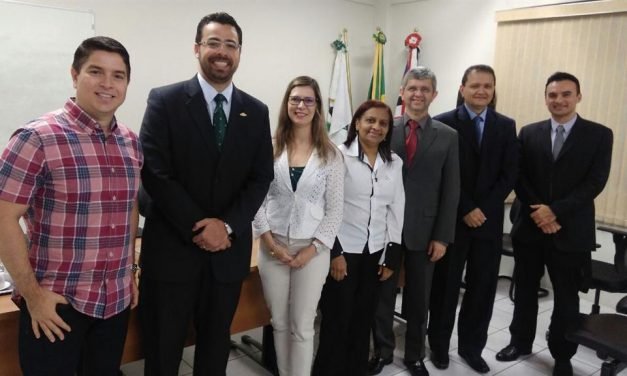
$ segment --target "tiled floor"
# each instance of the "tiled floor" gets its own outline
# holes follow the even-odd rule
[[[503,363],[495,360],[495,355],[498,351],[509,343],[509,333],[508,328],[513,310],[513,304],[507,296],[508,282],[501,279],[499,283],[487,345],[482,354],[491,370],[487,375],[514,376],[534,376],[551,375],[553,364],[553,360],[547,347],[547,343],[544,337],[549,324],[553,304],[551,291],[549,297],[540,299],[537,333],[532,354],[518,361]],[[261,367],[238,351],[231,351],[227,372],[228,376],[272,375]],[[575,375],[600,375],[600,367],[602,362],[592,350],[581,346],[572,361]],[[426,359],[426,365],[431,375],[446,375],[455,376],[478,375],[461,360],[456,351],[457,338],[454,333],[451,343],[450,355],[451,361],[449,368],[442,371],[437,369]],[[397,345],[393,364],[386,366],[380,376],[409,376],[402,362],[404,350],[404,324],[395,321],[395,331],[397,335]],[[185,349],[178,375],[191,375],[193,364],[193,346]],[[143,375],[143,360],[122,366],[122,370],[126,376],[138,376]],[[261,341],[262,330],[259,328],[233,337],[238,341],[242,334],[246,334]],[[582,312],[589,312],[591,304],[582,300],[581,305]],[[601,312],[609,312],[614,311],[609,308],[602,307]],[[627,376],[627,371],[623,371],[620,375]]]

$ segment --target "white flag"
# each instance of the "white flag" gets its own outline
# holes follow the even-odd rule
[[[350,95],[348,79],[346,46],[342,41],[337,40],[332,44],[336,50],[336,56],[332,76],[329,95],[329,102],[327,120],[327,125],[330,138],[336,144],[342,143],[346,140],[347,130],[352,118],[352,107],[350,99]]]

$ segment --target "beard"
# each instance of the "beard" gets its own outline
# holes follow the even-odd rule
[[[200,61],[200,66],[203,74],[210,83],[224,84],[230,82],[238,66],[236,62],[232,58],[220,56],[213,56]],[[227,64],[223,67],[217,67],[213,64],[216,62],[224,62]]]

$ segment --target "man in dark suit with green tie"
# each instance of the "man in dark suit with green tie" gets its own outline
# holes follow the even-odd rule
[[[151,90],[139,137],[145,153],[142,181],[146,192],[151,199],[143,233],[141,264],[140,300],[146,375],[177,375],[189,324],[193,319],[196,335],[194,375],[225,375],[230,346],[230,326],[239,298],[242,282],[250,270],[252,239],[251,223],[266,194],[273,177],[273,158],[267,106],[234,86],[231,81],[240,59],[243,32],[233,17],[225,13],[214,13],[201,19],[197,27],[194,51],[199,64],[199,73],[189,80]]]
[[[519,133],[521,145],[521,162],[520,177],[515,189],[520,208],[511,230],[514,250],[516,295],[514,313],[510,327],[511,337],[510,344],[496,354],[496,359],[500,361],[513,361],[526,354],[530,354],[535,336],[538,308],[537,291],[546,265],[553,288],[554,298],[554,307],[549,328],[548,346],[555,361],[553,375],[570,376],[573,372],[570,360],[577,350],[577,344],[565,339],[565,332],[577,324],[579,312],[579,300],[578,293],[590,271],[591,251],[595,249],[595,215],[594,200],[602,191],[607,181],[610,171],[613,137],[612,131],[603,125],[586,120],[577,114],[576,107],[582,98],[579,81],[573,74],[558,72],[548,78],[545,88],[545,103],[551,115],[551,119],[524,126]]]

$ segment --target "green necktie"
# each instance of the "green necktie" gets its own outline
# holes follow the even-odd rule
[[[214,98],[216,105],[213,116],[213,123],[216,140],[219,149],[221,149],[223,144],[224,139],[227,125],[227,120],[222,103],[227,100],[223,95],[218,93]]]

